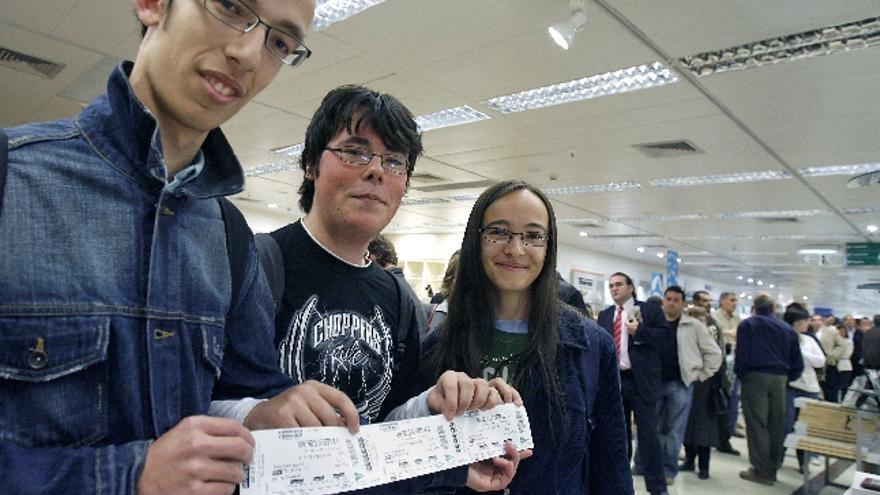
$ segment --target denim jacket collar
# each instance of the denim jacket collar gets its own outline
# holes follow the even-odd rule
[[[107,87],[107,93],[94,101],[75,120],[88,141],[110,166],[131,179],[149,189],[159,191],[166,183],[166,172],[157,122],[150,112],[135,95],[129,83],[128,77],[133,69],[133,62],[122,62],[111,75]],[[221,130],[217,127],[209,132],[201,148],[206,162],[205,168],[199,176],[179,189],[179,193],[195,198],[204,198],[234,194],[243,190],[244,180],[243,170]]]

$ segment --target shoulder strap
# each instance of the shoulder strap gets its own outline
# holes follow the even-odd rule
[[[256,234],[254,237],[256,248],[260,258],[263,269],[270,287],[275,305],[275,312],[278,313],[284,289],[285,281],[285,274],[283,254],[278,244],[272,236],[268,234]]]
[[[226,236],[226,245],[229,262],[231,278],[231,300],[230,310],[238,300],[244,280],[246,266],[247,252],[249,244],[248,239],[252,234],[242,213],[228,200],[224,198],[217,198],[224,223]]]
[[[411,327],[410,322],[413,312],[414,302],[411,297],[409,288],[405,287],[406,281],[390,272],[385,271],[394,281],[398,289],[399,303],[399,307],[398,326],[396,336],[396,357],[401,358],[405,355],[407,347],[407,341],[408,333]],[[402,359],[394,359],[395,366],[396,368]]]
[[[0,128],[0,211],[2,211],[2,205],[3,193],[5,185],[8,154],[8,137],[4,131]]]

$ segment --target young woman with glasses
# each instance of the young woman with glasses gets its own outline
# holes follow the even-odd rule
[[[479,197],[472,211],[463,238],[456,281],[448,300],[448,315],[442,326],[424,340],[422,368],[426,383],[434,383],[443,370],[456,370],[487,379],[502,378],[519,390],[529,416],[534,442],[534,456],[520,465],[518,473],[509,487],[511,493],[532,493],[633,494],[633,486],[627,458],[627,447],[615,349],[610,335],[557,299],[556,262],[556,225],[551,203],[539,189],[521,181],[503,181],[489,188]]]

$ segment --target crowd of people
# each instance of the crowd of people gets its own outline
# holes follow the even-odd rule
[[[637,301],[633,278],[619,271],[607,280],[614,304],[594,314],[557,270],[557,225],[552,204],[539,188],[518,180],[499,181],[478,196],[440,292],[428,309],[403,280],[392,245],[379,235],[396,214],[423,147],[413,114],[397,98],[359,86],[342,86],[327,93],[310,121],[301,158],[300,220],[254,239],[237,209],[219,198],[243,190],[244,172],[218,126],[233,116],[283,69],[301,64],[311,53],[302,41],[314,15],[314,1],[138,0],[133,3],[144,34],[135,62],[123,62],[110,76],[106,92],[75,118],[9,129],[8,171],[0,215],[0,486],[8,493],[233,493],[254,453],[253,429],[339,425],[356,433],[362,424],[442,414],[448,418],[505,403],[525,405],[531,419],[534,451],[508,443],[502,456],[372,489],[368,493],[434,493],[508,490],[512,493],[633,494],[633,473],[643,475],[648,492],[662,495],[681,470],[709,478],[710,448],[738,456],[728,440],[736,431],[740,385],[752,467],[741,477],[770,485],[781,462],[781,438],[794,420],[789,404],[800,395],[838,401],[862,369],[871,322],[822,320],[820,329],[802,306],[790,306],[781,320],[770,296],[756,296],[750,317],[740,321],[735,293],[720,294],[720,309],[712,313],[710,294],[668,287],[659,303]]]

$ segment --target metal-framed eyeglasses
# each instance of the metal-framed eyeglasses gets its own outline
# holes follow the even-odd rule
[[[499,227],[481,227],[479,231],[483,238],[492,243],[497,244],[505,244],[511,242],[514,236],[520,236],[523,246],[539,247],[546,247],[552,235],[543,231],[513,232],[508,229]]]
[[[398,176],[403,176],[407,175],[409,167],[409,161],[407,155],[400,153],[392,153],[382,154],[374,153],[368,149],[358,146],[343,146],[338,148],[332,147],[328,147],[324,150],[332,152],[341,160],[347,164],[360,167],[367,167],[374,157],[380,158],[382,168],[386,171]]]
[[[271,26],[261,20],[253,9],[239,0],[204,0],[203,7],[214,17],[225,24],[243,33],[248,33],[261,24],[267,27],[264,43],[267,50],[287,66],[296,66],[300,64],[311,55],[311,50],[306,47],[298,36]]]

